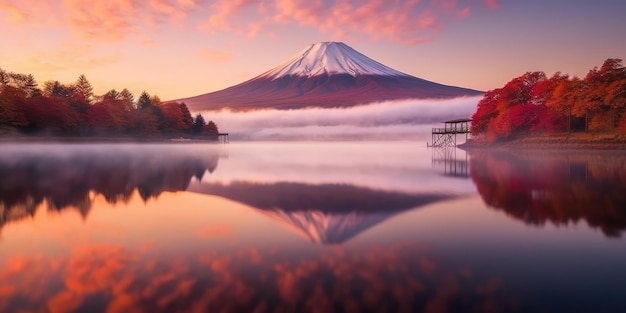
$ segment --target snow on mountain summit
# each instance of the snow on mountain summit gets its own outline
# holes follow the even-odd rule
[[[407,74],[400,72],[375,61],[362,54],[345,44],[340,42],[322,42],[310,46],[291,59],[275,68],[259,76],[274,79],[287,76],[304,76],[308,77],[326,74],[348,74],[355,77],[359,75],[407,76]]]
[[[406,74],[384,65],[366,56],[343,43],[337,42],[322,42],[310,46],[284,63],[260,75],[236,85],[217,91],[177,100],[186,103],[190,110],[215,110],[228,109],[234,111],[244,111],[266,109],[286,110],[313,107],[331,108],[356,106],[377,102],[412,99],[448,99],[457,97],[482,95],[483,92],[466,88],[445,85]]]

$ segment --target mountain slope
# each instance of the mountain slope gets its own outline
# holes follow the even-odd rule
[[[400,72],[373,60],[344,44],[336,42],[324,42],[312,45],[288,61],[246,82],[215,92],[178,100],[184,101],[193,111],[229,109],[235,111],[243,111],[259,109],[296,109],[310,107],[347,107],[381,101],[408,99],[438,99],[480,95],[482,92],[474,90],[435,83]]]

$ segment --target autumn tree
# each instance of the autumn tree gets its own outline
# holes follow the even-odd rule
[[[186,104],[173,102],[163,103],[157,95],[151,96],[144,91],[136,102],[132,93],[126,88],[119,92],[113,88],[101,96],[93,94],[93,88],[85,76],[81,74],[75,84],[65,85],[58,81],[46,81],[41,91],[32,75],[8,72],[0,68],[0,133],[21,131],[26,133],[76,135],[98,134],[115,135],[176,135],[191,134],[212,136],[217,133],[217,125],[211,121],[208,125],[200,114],[194,121]]]
[[[194,120],[187,106],[183,101],[180,105],[181,110],[183,115],[183,123],[188,131],[190,131],[193,126]]]
[[[188,110],[186,110],[186,105],[173,102],[169,102],[161,104],[161,108],[163,112],[164,116],[164,132],[169,133],[188,133],[193,125],[193,120]]]
[[[24,113],[24,106],[27,101],[25,93],[13,87],[4,85],[0,91],[0,132],[4,129],[15,129],[27,126],[28,125],[28,121]]]
[[[143,134],[157,134],[163,130],[165,119],[162,109],[158,106],[154,104],[153,100],[159,100],[158,97],[151,97],[148,93],[144,91],[139,98],[137,102],[137,108],[136,125],[139,132]]]

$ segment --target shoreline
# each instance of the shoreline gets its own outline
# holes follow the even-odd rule
[[[469,141],[459,145],[457,147],[464,150],[481,149],[490,149],[494,148],[510,150],[524,150],[528,149],[539,150],[626,150],[626,135],[613,133],[559,133],[555,134],[523,137],[504,142],[484,143]]]
[[[222,143],[218,140],[195,138],[186,138],[176,137],[172,138],[168,137],[128,137],[102,136],[86,137],[60,136],[0,136],[0,144],[7,143],[22,143],[26,144],[31,143],[177,143]]]

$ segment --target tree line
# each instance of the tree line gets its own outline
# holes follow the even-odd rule
[[[626,70],[621,59],[611,58],[606,60],[600,68],[594,66],[583,79],[562,74],[558,72],[548,78],[544,72],[528,72],[506,83],[504,87],[488,91],[477,105],[477,110],[472,117],[472,134],[475,139],[490,142],[510,139],[531,134],[566,131],[598,131],[626,133]]]
[[[217,125],[212,121],[207,122],[200,113],[193,118],[185,103],[163,102],[157,95],[151,96],[145,91],[136,100],[132,93],[125,88],[120,91],[113,89],[102,95],[95,95],[91,84],[84,75],[80,75],[75,83],[63,84],[58,81],[46,81],[41,89],[32,74],[26,74],[7,72],[0,68],[0,134],[17,134],[87,136],[130,136],[199,137],[217,140],[219,131]]]

